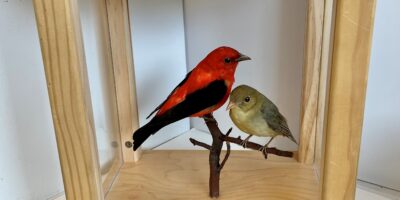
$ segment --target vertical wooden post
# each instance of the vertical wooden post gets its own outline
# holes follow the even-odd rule
[[[330,93],[327,117],[326,137],[322,191],[322,199],[327,200],[346,199],[354,199],[355,195],[356,180],[363,118],[366,89],[368,72],[375,5],[375,0],[354,0],[350,1],[342,0],[338,0],[337,4],[336,19],[331,69],[330,86]]]
[[[319,80],[318,103],[316,133],[315,144],[314,167],[319,178],[322,177],[323,162],[324,148],[323,148],[325,136],[326,124],[326,119],[329,91],[329,81],[330,69],[332,50],[333,40],[333,36],[335,13],[335,0],[325,0],[323,32],[321,53],[320,76]]]
[[[307,19],[305,50],[305,58],[303,70],[302,102],[301,107],[301,123],[299,151],[299,162],[310,164],[314,163],[315,150],[318,104],[318,97],[320,78],[321,55],[324,15],[324,0],[308,0]]]
[[[122,147],[123,157],[125,162],[129,162],[138,160],[140,155],[140,150],[133,152],[132,148],[125,148],[125,142],[132,141],[132,134],[139,126],[136,96],[132,48],[131,39],[128,6],[127,0],[106,0],[109,24],[111,45],[114,72],[114,76],[117,99],[117,105]]]
[[[35,12],[47,82],[49,96],[51,105],[53,121],[62,170],[65,192],[68,199],[83,199],[94,200],[103,199],[102,187],[100,177],[92,110],[85,60],[84,55],[78,8],[76,0],[34,0]]]

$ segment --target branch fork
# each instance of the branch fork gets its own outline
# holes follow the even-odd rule
[[[230,153],[230,143],[234,143],[242,146],[243,141],[240,136],[236,138],[228,136],[232,132],[232,128],[229,129],[226,134],[223,134],[219,128],[217,122],[212,114],[207,114],[209,115],[204,116],[204,120],[211,134],[213,140],[211,145],[198,141],[192,138],[189,139],[192,144],[195,145],[200,146],[210,151],[209,158],[210,172],[209,185],[210,197],[219,197],[219,187],[220,173],[229,157]],[[289,157],[293,157],[293,152],[285,151],[280,150],[275,148],[266,148],[262,151],[262,145],[248,141],[245,147],[254,150],[261,151],[266,159],[268,158],[268,154],[274,154],[278,156]],[[223,144],[223,142],[226,142],[227,150],[224,159],[220,164],[220,156]]]

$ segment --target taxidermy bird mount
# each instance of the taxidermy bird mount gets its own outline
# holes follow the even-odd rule
[[[249,135],[244,141],[242,145],[245,147],[250,138],[254,135],[264,137],[270,137],[270,140],[260,150],[264,151],[275,137],[280,135],[287,137],[295,143],[297,143],[288,126],[285,118],[279,111],[276,105],[264,95],[252,87],[245,85],[240,85],[233,90],[230,96],[230,100],[227,109],[232,120],[238,128]]]
[[[210,150],[209,158],[210,172],[209,186],[210,192],[210,197],[219,197],[219,187],[220,173],[230,154],[230,142],[238,144],[244,143],[240,138],[235,138],[229,137],[230,129],[225,135],[220,131],[216,121],[212,115],[212,112],[218,109],[226,102],[229,97],[234,80],[234,75],[239,62],[251,59],[231,47],[219,47],[208,54],[192,71],[188,73],[184,79],[170,94],[148,117],[156,113],[154,117],[145,125],[133,133],[133,149],[137,150],[146,139],[157,132],[163,127],[187,117],[202,117],[205,121],[211,133],[213,141],[211,146],[207,144],[197,141],[191,138],[190,140],[194,145],[198,145]],[[266,159],[269,152],[281,156],[292,157],[292,152],[281,151],[274,148],[266,148],[262,151]],[[227,142],[227,152],[223,161],[220,164],[220,158],[223,142]],[[263,146],[255,143],[247,142],[247,148],[258,150]]]
[[[216,49],[211,52],[191,71],[187,74],[185,78],[170,94],[148,117],[149,118],[153,113],[157,112],[153,118],[145,125],[140,128],[133,134],[134,146],[135,151],[150,135],[154,134],[163,127],[187,117],[202,117],[213,112],[222,106],[229,97],[234,80],[234,75],[239,62],[251,59],[232,48],[223,46]]]

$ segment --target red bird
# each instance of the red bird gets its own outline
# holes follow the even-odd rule
[[[187,117],[200,117],[211,113],[219,108],[225,103],[229,96],[234,80],[234,75],[239,61],[250,60],[250,58],[229,47],[219,47],[207,55],[192,71],[187,74],[185,78],[170,94],[147,118],[149,118],[153,113],[157,112],[155,116],[147,124],[140,128],[133,134],[134,146],[134,151],[151,135],[155,133],[163,127]]]

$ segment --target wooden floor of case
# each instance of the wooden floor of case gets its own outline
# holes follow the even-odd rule
[[[107,195],[107,200],[126,200],[141,199],[156,200],[173,199],[196,200],[209,199],[208,194],[208,180],[209,176],[208,151],[182,150],[154,150],[152,151],[145,151],[140,161],[134,165],[134,163],[124,164],[121,169],[111,189]],[[311,165],[303,165],[290,158],[284,158],[270,155],[269,160],[265,160],[260,152],[250,151],[232,151],[230,157],[221,173],[220,190],[220,200],[245,199],[255,200],[260,199],[277,200],[288,199],[299,200],[318,199],[318,180],[315,172]]]

